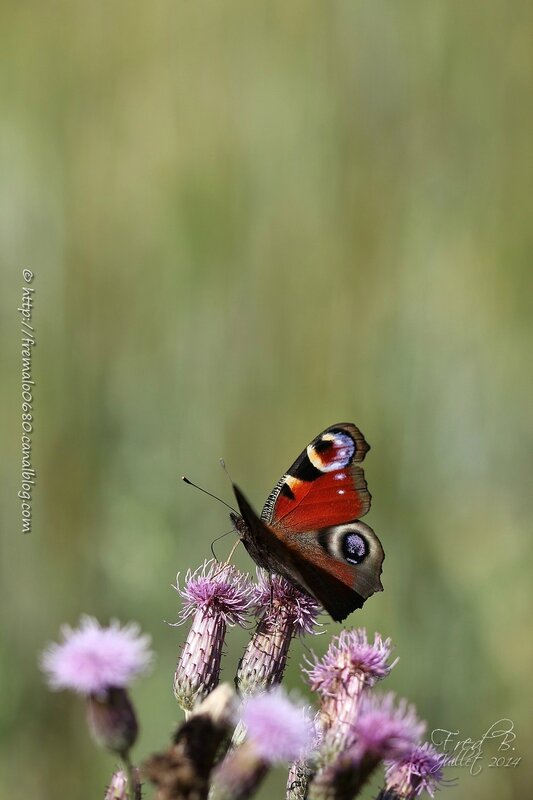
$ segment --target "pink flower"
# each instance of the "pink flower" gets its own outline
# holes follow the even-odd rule
[[[180,613],[177,624],[182,624],[188,618],[200,610],[205,614],[221,617],[226,625],[244,624],[247,620],[247,613],[253,601],[248,577],[240,573],[232,565],[220,565],[217,561],[205,561],[201,567],[194,571],[188,570],[185,577],[185,585],[182,590],[177,582],[175,588],[182,598],[186,601]]]
[[[380,634],[375,634],[374,643],[368,641],[366,630],[362,629],[344,630],[333,639],[325,655],[321,660],[317,659],[307,672],[311,688],[323,695],[333,695],[348,682],[351,676],[356,673],[361,675],[367,685],[373,685],[377,680],[387,676],[396,663],[397,659],[391,664],[388,663],[392,647],[390,638],[383,640]]]
[[[379,760],[402,758],[416,746],[425,730],[425,723],[418,719],[414,706],[408,705],[406,701],[401,699],[396,706],[394,693],[390,692],[384,695],[367,695],[362,698],[358,717],[353,726],[353,731],[356,742],[352,750],[352,757],[357,763],[366,757],[375,758]]]
[[[324,657],[310,664],[310,669],[306,670],[311,688],[319,693],[320,697],[319,719],[325,736],[323,751],[329,761],[331,755],[342,750],[353,742],[352,727],[356,720],[363,691],[367,687],[371,687],[379,680],[387,676],[398,660],[389,663],[392,647],[391,639],[383,639],[379,634],[375,634],[374,641],[369,643],[365,629],[344,630],[333,639]]]
[[[292,702],[280,687],[269,692],[250,697],[244,702],[241,718],[247,730],[248,739],[266,763],[287,762],[304,756],[313,743],[313,728],[304,708],[299,707]]]
[[[73,629],[66,625],[62,627],[63,643],[50,643],[41,656],[41,667],[46,674],[50,688],[55,690],[70,689],[84,695],[96,694],[111,688],[123,688],[136,676],[147,671],[151,664],[153,655],[149,647],[151,638],[140,634],[140,627],[133,622],[121,628],[118,621],[112,619],[110,627],[103,629],[95,618],[88,616],[82,616],[78,629]]]
[[[241,717],[241,724],[247,731],[246,740],[230,751],[215,770],[210,797],[214,800],[245,800],[254,794],[273,764],[277,762],[285,762],[305,755],[312,743],[312,727],[303,708],[297,706],[289,700],[281,688],[278,687],[272,691],[251,697],[243,702]]]
[[[175,696],[181,708],[189,712],[197,702],[205,698],[218,684],[227,625],[244,624],[247,620],[248,610],[252,603],[251,590],[247,577],[240,573],[233,566],[207,561],[195,572],[187,571],[184,589],[177,583],[175,588],[186,602],[179,615],[177,625],[183,624],[190,616],[194,617],[175,669],[173,688]]]
[[[386,789],[392,791],[398,796],[407,800],[413,800],[425,790],[432,798],[439,784],[443,779],[443,769],[449,760],[449,756],[441,753],[428,743],[416,747],[406,754],[401,760],[388,762],[386,766]]]
[[[314,598],[298,589],[283,577],[275,574],[271,575],[264,570],[257,569],[257,582],[253,588],[253,595],[257,613],[274,616],[280,615],[278,609],[283,611],[294,636],[309,633],[313,633],[316,619],[321,607]]]
[[[359,792],[381,761],[388,759],[402,758],[417,745],[426,725],[418,720],[414,708],[401,701],[395,706],[394,694],[390,693],[383,696],[363,695],[360,701],[358,717],[352,727],[351,742],[348,748],[337,752],[317,773],[310,785],[307,797],[311,800],[330,800],[334,798],[342,799],[356,797]]]

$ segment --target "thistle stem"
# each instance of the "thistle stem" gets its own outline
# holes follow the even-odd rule
[[[128,753],[122,755],[122,759],[127,776],[128,784],[128,795],[131,800],[141,800],[141,789],[140,782],[136,780],[134,768]]]

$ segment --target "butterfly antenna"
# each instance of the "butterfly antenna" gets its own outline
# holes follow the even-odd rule
[[[192,486],[221,503],[233,512],[237,513],[236,509],[223,500],[219,497],[193,482],[188,478],[186,476],[182,476],[182,480],[187,484]]]
[[[233,482],[228,470],[224,459],[220,457],[219,462],[220,466],[221,466],[229,480],[231,485],[233,486]]]

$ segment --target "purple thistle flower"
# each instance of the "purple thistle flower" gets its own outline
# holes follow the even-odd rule
[[[393,693],[382,696],[364,695],[361,699],[358,717],[353,726],[353,745],[339,752],[322,767],[310,784],[308,796],[309,800],[349,800],[356,796],[380,762],[385,759],[403,758],[417,744],[425,728],[425,724],[418,720],[414,708],[401,701],[396,707]]]
[[[304,756],[312,742],[312,726],[303,709],[296,706],[279,687],[270,692],[253,696],[244,701],[241,716],[242,722],[248,733],[246,741],[231,751],[220,764],[215,773],[210,797],[214,800],[244,800],[252,795],[261,783],[272,764],[287,761]]]
[[[337,753],[350,743],[351,728],[357,717],[359,704],[364,688],[373,686],[377,681],[387,676],[397,662],[388,663],[392,647],[390,638],[383,640],[380,634],[376,634],[373,643],[369,643],[365,629],[344,630],[333,639],[324,657],[310,664],[310,669],[306,670],[311,689],[318,692],[320,696],[319,720],[326,735],[325,748]]]
[[[130,749],[138,736],[138,726],[135,712],[125,688],[134,677],[147,670],[152,661],[152,653],[149,649],[149,637],[140,635],[140,628],[133,623],[121,628],[117,620],[113,620],[109,628],[102,628],[94,617],[85,616],[80,619],[79,628],[74,630],[67,626],[62,627],[63,642],[48,645],[41,657],[41,665],[52,689],[71,689],[86,696],[87,719],[92,736],[99,745],[119,754],[126,759]]]
[[[352,750],[352,757],[355,761],[359,761],[368,756],[383,760],[402,758],[418,744],[425,730],[426,724],[418,719],[415,708],[404,700],[395,705],[395,694],[390,692],[384,695],[366,695],[362,698],[358,717],[353,726],[353,730],[356,742]]]
[[[407,800],[413,800],[425,791],[432,797],[439,784],[443,779],[443,769],[450,760],[448,756],[440,752],[427,742],[422,745],[418,745],[399,760],[388,762],[386,766],[385,781],[386,789],[393,793],[398,797]]]
[[[289,648],[293,637],[312,633],[320,607],[313,598],[296,588],[283,577],[276,575],[271,576],[263,570],[257,570],[258,579],[253,589],[253,600],[256,611],[260,615],[258,624],[239,664],[236,679],[236,683],[240,692],[245,695],[263,691],[281,682],[287,662]]]
[[[247,619],[247,613],[253,601],[248,577],[238,572],[232,565],[221,565],[213,560],[206,561],[195,572],[189,569],[186,574],[184,589],[179,589],[178,581],[175,588],[186,602],[179,616],[177,625],[182,624],[186,619],[202,609],[211,614],[219,614],[223,617],[226,624],[231,626],[236,624],[243,625]]]
[[[61,630],[64,640],[61,644],[54,643],[47,646],[41,657],[41,667],[47,675],[49,685],[53,690],[70,689],[85,695],[102,692],[111,687],[125,687],[133,678],[147,670],[151,664],[153,656],[149,648],[150,640],[149,636],[141,636],[139,626],[133,623],[121,628],[118,621],[112,620],[110,627],[102,628],[96,619],[89,616],[82,616],[78,629],[72,629],[68,626],[63,626]]]
[[[253,602],[247,577],[239,573],[233,566],[207,561],[195,572],[188,571],[185,580],[185,586],[182,590],[177,583],[175,588],[186,602],[175,625],[183,624],[189,617],[193,616],[191,627],[176,667],[174,679],[174,693],[181,707],[187,711],[191,710],[196,702],[206,697],[218,685],[223,647],[227,625],[245,624],[248,610]]]
[[[293,636],[313,633],[317,616],[321,608],[316,600],[296,587],[280,575],[270,574],[264,570],[257,569],[257,581],[253,588],[253,595],[257,613],[264,612],[270,614],[275,606],[283,607],[294,629]]]
[[[247,732],[248,740],[252,742],[257,752],[266,763],[286,762],[303,757],[312,744],[313,738],[313,730],[312,725],[304,709],[295,705],[280,687],[269,692],[250,697],[244,701],[241,717]]]
[[[325,655],[322,660],[316,659],[310,670],[306,670],[311,688],[323,695],[332,695],[343,687],[352,674],[359,673],[364,677],[366,685],[373,685],[377,680],[386,676],[397,662],[397,658],[392,664],[386,664],[391,652],[392,646],[390,639],[383,640],[380,634],[376,634],[373,643],[369,643],[365,629],[357,629],[349,631],[345,629],[333,639]]]

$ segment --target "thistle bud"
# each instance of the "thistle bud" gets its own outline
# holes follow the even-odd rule
[[[236,679],[236,685],[241,694],[246,695],[265,691],[275,685],[281,683],[286,665],[290,645],[293,638],[313,631],[317,615],[320,607],[314,599],[292,585],[283,577],[276,575],[269,576],[263,571],[258,571],[258,580],[253,589],[254,606],[260,617],[255,631],[239,664]]]
[[[86,706],[88,726],[92,736],[97,744],[125,758],[136,740],[138,733],[138,725],[134,709],[125,689],[119,688],[109,688],[88,696]]]

